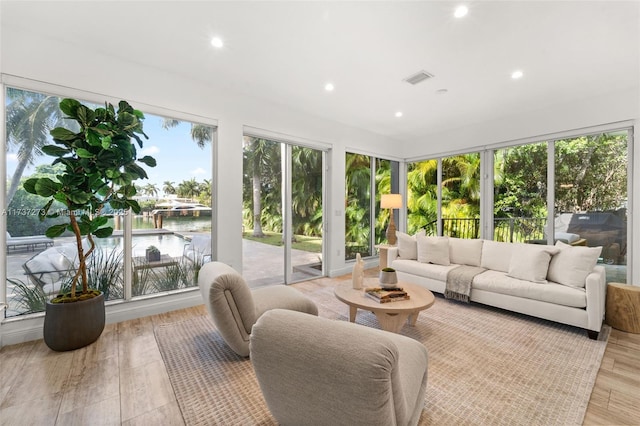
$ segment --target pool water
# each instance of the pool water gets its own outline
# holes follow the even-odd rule
[[[146,249],[152,245],[158,248],[164,256],[166,254],[175,257],[182,256],[184,245],[188,242],[178,235],[168,234],[160,234],[156,235],[133,235],[133,257],[145,256]],[[108,238],[96,238],[95,240],[98,246],[104,248],[124,250],[124,239],[121,237],[110,237]]]

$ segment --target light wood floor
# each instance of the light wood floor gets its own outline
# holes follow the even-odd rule
[[[4,347],[0,352],[0,425],[176,425],[184,424],[152,330],[159,324],[178,321],[198,315],[207,315],[204,307],[200,306],[154,316],[108,325],[98,341],[87,347],[73,352],[57,353],[48,349],[42,340]],[[588,408],[584,425],[640,425],[640,336],[614,330],[611,334]],[[294,285],[304,291],[327,285],[335,285],[335,279],[322,278]]]

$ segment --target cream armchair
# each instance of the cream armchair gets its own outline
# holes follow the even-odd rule
[[[317,315],[318,311],[316,304],[294,288],[283,285],[276,285],[263,287],[251,290],[241,275],[231,267],[221,262],[211,262],[205,264],[199,272],[198,284],[203,297],[204,303],[220,334],[232,350],[238,354],[245,357],[249,355],[249,342],[252,328],[258,318],[266,311],[277,308],[294,310],[308,314]]]
[[[278,309],[267,312],[258,319],[251,334],[250,357],[265,400],[272,414],[280,425],[365,425],[369,426],[417,425],[424,406],[427,378],[427,351],[421,343],[407,337],[343,321],[331,320]]]

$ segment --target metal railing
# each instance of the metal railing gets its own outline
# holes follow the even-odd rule
[[[545,240],[544,232],[547,222],[547,218],[494,218],[494,240],[505,242],[521,242]],[[480,238],[480,218],[441,218],[441,227],[444,236],[472,239]],[[433,221],[425,226],[426,235],[431,236],[437,235],[437,221]]]

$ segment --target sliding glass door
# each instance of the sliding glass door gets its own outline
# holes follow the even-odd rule
[[[251,287],[277,283],[290,283],[323,275],[323,234],[324,166],[325,156],[322,150],[251,136],[244,136],[243,229],[243,275]]]

